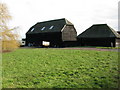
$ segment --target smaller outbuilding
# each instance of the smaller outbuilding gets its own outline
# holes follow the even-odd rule
[[[24,38],[23,37],[21,41],[20,39],[20,47],[24,47],[26,42],[26,39]]]
[[[78,35],[77,39],[80,46],[97,46],[112,47],[118,47],[120,44],[120,35],[116,32],[118,31],[116,31],[106,24],[95,24],[97,25],[93,25],[89,28],[80,34]]]

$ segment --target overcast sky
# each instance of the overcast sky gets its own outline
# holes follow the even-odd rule
[[[25,34],[29,29],[32,26],[38,22],[46,21],[56,19],[65,18],[74,24],[75,27],[77,31],[77,34],[79,34],[94,24],[107,24],[117,31],[118,29],[118,1],[120,0],[3,0],[0,2],[3,2],[7,4],[10,14],[13,18],[9,23],[10,27],[13,27],[18,26],[19,28],[19,32],[22,38],[25,38]]]

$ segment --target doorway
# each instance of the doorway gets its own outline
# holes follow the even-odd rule
[[[46,47],[50,46],[50,42],[46,41],[42,41],[42,46],[46,46]]]

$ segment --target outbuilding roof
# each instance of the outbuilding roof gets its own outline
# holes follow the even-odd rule
[[[28,34],[40,33],[51,32],[61,32],[61,31],[65,25],[73,25],[71,22],[64,18],[60,19],[52,20],[49,21],[39,22],[35,24],[35,25],[31,27],[27,33]]]
[[[93,25],[89,28],[80,34],[79,33],[78,38],[104,38],[111,37],[120,38],[120,36],[116,31],[106,24],[97,24]]]

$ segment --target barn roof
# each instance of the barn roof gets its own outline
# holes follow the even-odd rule
[[[93,25],[89,28],[80,34],[79,33],[78,38],[100,38],[113,37],[120,38],[120,35],[114,30],[109,26],[106,24],[96,24],[94,25]]]
[[[71,22],[64,18],[60,19],[52,20],[49,21],[39,22],[35,24],[35,25],[31,27],[27,33],[28,34],[40,33],[51,32],[61,32],[61,31],[65,25],[73,25]]]

